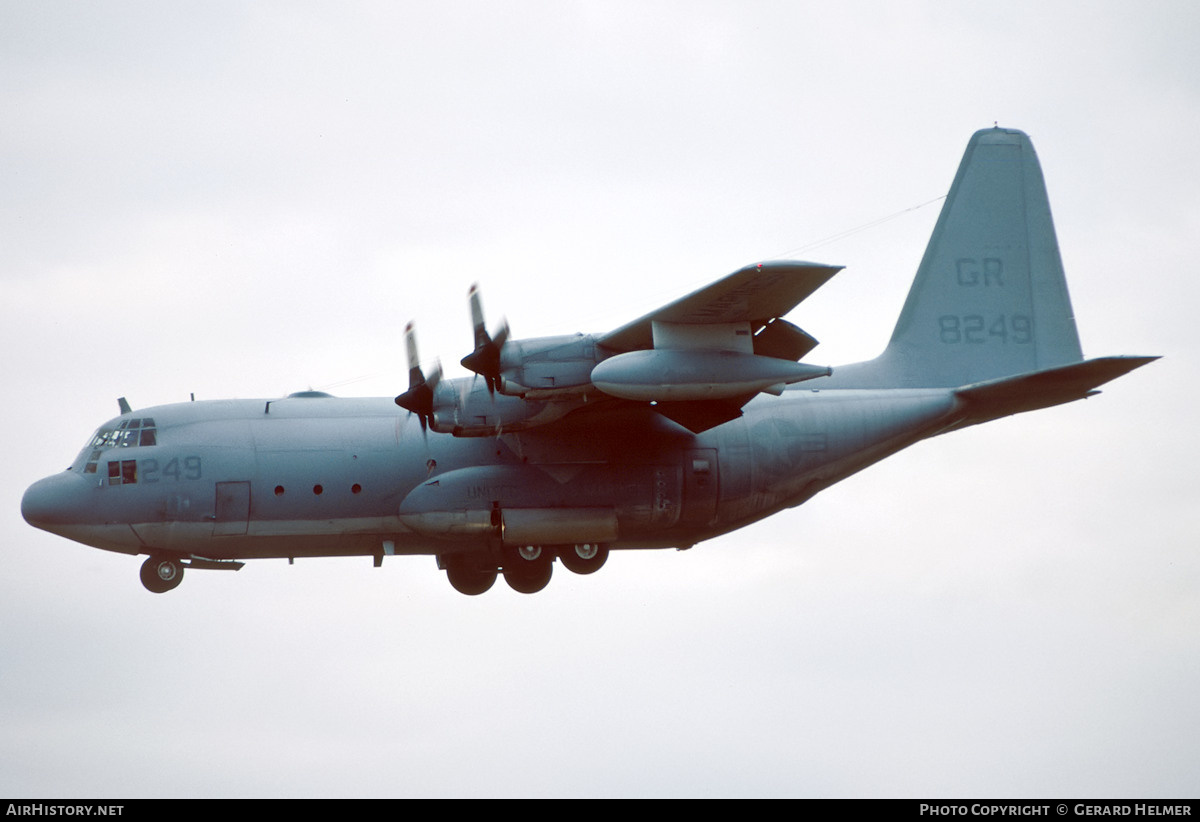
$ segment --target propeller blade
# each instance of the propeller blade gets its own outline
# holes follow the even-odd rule
[[[474,334],[475,346],[477,350],[491,342],[490,338],[486,330],[478,284],[474,283],[469,289],[468,296]]]
[[[430,378],[426,378],[419,364],[419,357],[414,325],[411,321],[405,328],[406,345],[409,369],[409,389],[395,398],[395,404],[418,416],[423,433],[433,421],[433,402],[434,392],[442,377],[442,370],[439,362]]]
[[[425,381],[419,365],[419,356],[414,323],[410,321],[405,327],[405,339],[409,372],[409,389]]]
[[[509,328],[506,321],[494,338],[487,331],[478,284],[473,284],[469,290],[468,295],[474,335],[475,349],[460,361],[462,366],[476,374],[484,377],[490,394],[494,394],[500,384],[500,358],[501,350],[509,335]]]

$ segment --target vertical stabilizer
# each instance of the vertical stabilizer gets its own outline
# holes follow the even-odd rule
[[[835,371],[834,380],[844,373],[845,382],[876,386],[952,387],[1081,362],[1082,355],[1039,161],[1026,133],[993,127],[975,133],[969,143],[886,351],[877,360]]]

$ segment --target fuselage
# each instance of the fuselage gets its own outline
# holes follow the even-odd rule
[[[21,508],[32,525],[98,548],[132,554],[162,554],[223,560],[272,557],[480,552],[505,541],[603,542],[611,548],[685,547],[745,525],[805,499],[822,488],[918,440],[947,428],[957,406],[950,390],[816,390],[799,388],[749,403],[743,416],[697,436],[658,416],[649,406],[616,416],[600,415],[550,430],[465,438],[427,433],[389,398],[338,398],[309,393],[281,399],[192,402],[131,411],[102,425],[68,470],[32,485]]]
[[[394,399],[338,399],[310,391],[283,399],[187,403],[125,412],[100,428],[69,470],[31,485],[21,503],[24,517],[38,527],[105,550],[149,555],[140,572],[143,585],[159,594],[179,585],[185,567],[236,568],[247,558],[356,555],[433,554],[457,591],[480,595],[502,574],[511,589],[530,594],[548,585],[555,560],[575,574],[599,570],[611,549],[688,547],[803,502],[828,486],[922,439],[961,427],[1084,398],[1155,357],[1083,358],[1039,162],[1027,134],[996,127],[972,135],[886,349],[876,359],[833,369],[802,363],[817,339],[783,318],[840,269],[799,260],[756,262],[607,333],[510,340],[507,326],[488,334],[477,289],[469,291],[476,348],[460,361],[483,380],[444,380],[440,367],[428,375],[421,370],[413,324],[406,329],[409,388]]]

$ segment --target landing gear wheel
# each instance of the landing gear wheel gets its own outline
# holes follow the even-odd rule
[[[608,559],[609,549],[604,545],[592,543],[562,546],[558,549],[558,555],[561,562],[569,571],[578,574],[590,574],[600,569]]]
[[[506,583],[514,590],[520,593],[530,594],[538,592],[547,586],[551,578],[553,569],[553,553],[536,546],[523,546],[506,550],[503,572]]]
[[[481,569],[471,561],[468,557],[460,555],[450,555],[442,558],[448,581],[460,593],[471,596],[479,595],[490,589],[495,582],[498,574],[496,569]]]
[[[173,589],[181,583],[184,573],[184,566],[176,560],[171,558],[150,556],[143,564],[140,571],[140,579],[145,588],[154,593],[164,593]]]

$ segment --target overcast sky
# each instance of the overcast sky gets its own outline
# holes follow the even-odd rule
[[[0,796],[1192,796],[1200,794],[1200,509],[1197,498],[1197,239],[1200,235],[1200,8],[1193,2],[422,2],[0,2],[0,334],[8,469],[0,480]],[[750,262],[787,255],[848,267],[789,317],[823,342],[807,360],[836,365],[872,357],[885,345],[938,209],[971,133],[995,122],[1029,132],[1043,164],[1085,355],[1164,354],[1091,399],[924,442],[790,511],[687,552],[619,553],[594,577],[558,573],[542,594],[457,595],[428,558],[251,562],[237,574],[195,573],[164,597],[143,591],[135,558],[90,549],[26,526],[18,511],[25,486],[66,466],[124,395],[135,408],[196,398],[273,397],[310,386],[349,396],[394,395],[405,386],[402,325],[417,320],[424,359],[454,366],[471,344],[465,291],[478,279],[491,321],[507,316],[515,336],[606,331]],[[893,216],[829,244],[821,240]]]

